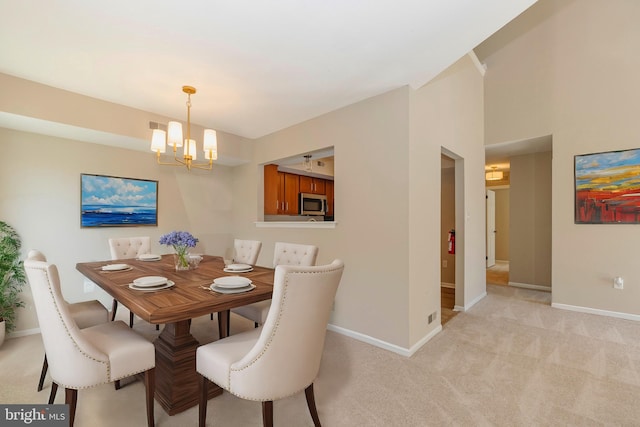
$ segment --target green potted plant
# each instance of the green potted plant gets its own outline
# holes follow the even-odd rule
[[[24,307],[24,303],[20,298],[20,293],[26,282],[26,278],[22,260],[20,258],[21,239],[15,230],[9,225],[3,221],[0,221],[0,346],[4,340],[5,330],[10,333],[15,327],[15,313],[17,308]]]

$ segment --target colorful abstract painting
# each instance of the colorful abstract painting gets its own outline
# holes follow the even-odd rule
[[[157,226],[157,212],[158,182],[156,181],[87,174],[81,174],[81,227],[110,227],[133,226]]]
[[[608,152],[575,156],[575,224],[640,224],[640,149]]]

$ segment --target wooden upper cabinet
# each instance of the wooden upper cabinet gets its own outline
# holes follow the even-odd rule
[[[282,200],[279,196],[280,188],[280,179],[277,165],[264,165],[264,215],[275,215],[279,213]]]
[[[319,178],[314,178],[307,176],[300,176],[300,192],[305,193],[317,194],[324,195],[326,194],[326,180]]]
[[[287,215],[298,215],[298,208],[299,180],[299,176],[294,174],[286,173],[280,173],[284,175],[283,184],[283,197],[284,205],[281,213]]]
[[[277,165],[264,165],[264,215],[298,215],[299,176],[294,174],[279,172]]]
[[[326,186],[327,208],[327,216],[333,216],[334,214],[334,181],[330,180],[326,180]]]

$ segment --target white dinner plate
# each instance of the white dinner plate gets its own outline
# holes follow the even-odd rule
[[[245,292],[250,291],[256,288],[256,286],[252,284],[246,285],[242,287],[236,288],[229,288],[219,287],[215,284],[212,284],[210,287],[211,290],[218,293],[225,294],[230,294],[241,293]]]
[[[168,279],[166,277],[158,276],[144,276],[146,277],[141,277],[133,280],[133,285],[139,288],[154,287],[162,285],[167,283]]]
[[[225,267],[223,270],[224,271],[230,273],[244,273],[248,272],[253,271],[253,268],[251,267],[247,269],[241,270],[237,270],[229,269]]]
[[[252,269],[252,266],[247,264],[232,264],[228,265],[224,268],[233,271],[243,271]]]
[[[142,254],[138,256],[137,259],[141,261],[157,261],[161,259],[161,256],[156,254]]]
[[[103,266],[102,265],[102,270],[105,271],[116,271],[125,270],[131,268],[128,264],[111,264]]]
[[[148,287],[150,286],[148,286],[144,287],[136,286],[136,284],[132,283],[128,285],[130,289],[140,291],[155,291],[169,288],[175,285],[176,284],[172,281],[166,281],[168,282],[155,286]]]
[[[214,279],[213,284],[214,285],[219,288],[225,288],[229,289],[246,287],[252,283],[252,281],[246,277],[236,276],[227,276]]]

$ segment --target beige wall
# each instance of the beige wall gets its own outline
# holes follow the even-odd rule
[[[509,243],[510,252],[509,283],[550,287],[551,281],[551,152],[538,153],[511,157],[510,200],[510,220]]]
[[[408,136],[409,118],[408,87],[399,89],[332,112],[257,140],[252,164],[235,169],[233,182],[236,234],[240,237],[251,237],[263,241],[263,247],[258,262],[268,266],[273,258],[273,246],[276,241],[284,241],[319,245],[318,263],[327,263],[336,258],[343,259],[346,267],[337,296],[332,321],[334,325],[405,348],[410,346],[408,332],[408,215]],[[260,165],[296,154],[323,148],[333,144],[335,155],[335,195],[337,227],[333,229],[272,229],[256,228],[254,221],[261,217],[262,186],[255,183],[263,180]]]
[[[42,129],[41,133],[85,141],[104,142],[123,148],[149,153],[151,134],[149,121],[166,124],[170,120],[180,121],[186,126],[185,117],[171,118],[133,108],[96,99],[0,73],[0,124],[6,121],[11,124],[10,128],[24,130],[20,125],[25,117],[38,122],[35,127]],[[245,162],[251,157],[252,144],[250,140],[218,130],[217,134],[219,159],[234,165]],[[204,129],[200,126],[192,123],[192,134],[201,142]],[[29,123],[29,129],[33,129],[34,125]]]
[[[428,84],[411,94],[410,187],[409,201],[410,293],[412,341],[418,340],[432,329],[426,326],[425,308],[440,313],[440,266],[440,212],[438,191],[440,187],[440,157],[442,152],[456,161],[456,306],[461,309],[469,308],[486,294],[485,257],[485,209],[483,125],[483,78],[470,56],[464,56]]]
[[[495,254],[496,260],[509,261],[510,254],[509,249],[510,221],[510,189],[492,189],[495,193],[495,207],[496,233]]]
[[[487,58],[488,69],[486,79],[487,144],[553,134],[552,260],[553,305],[593,309],[637,317],[640,313],[640,273],[637,268],[637,242],[640,237],[640,225],[574,225],[574,156],[578,154],[638,148],[640,131],[637,116],[640,110],[639,59],[637,54],[640,29],[637,19],[640,14],[640,2],[623,0],[602,1],[596,0],[540,0],[533,8],[554,12],[541,15],[543,19]],[[625,290],[613,290],[612,278],[620,275],[625,281]]]
[[[84,277],[74,269],[77,262],[109,259],[110,254],[107,241],[109,237],[148,235],[152,237],[152,250],[157,253],[171,253],[168,248],[157,243],[160,235],[173,230],[188,230],[201,240],[195,250],[205,253],[222,255],[226,246],[232,243],[233,206],[231,167],[216,166],[212,175],[202,172],[187,172],[185,168],[157,167],[152,154],[17,131],[0,129],[0,205],[0,217],[15,228],[23,239],[23,254],[34,248],[43,251],[50,261],[57,264],[61,275],[63,295],[70,302],[97,298],[110,307],[111,298],[97,287],[95,292],[83,293]],[[80,228],[80,173],[85,173],[158,180],[159,201],[158,227],[112,228]],[[19,311],[16,331],[23,331],[38,328],[30,292],[27,288],[23,295],[28,307]]]

